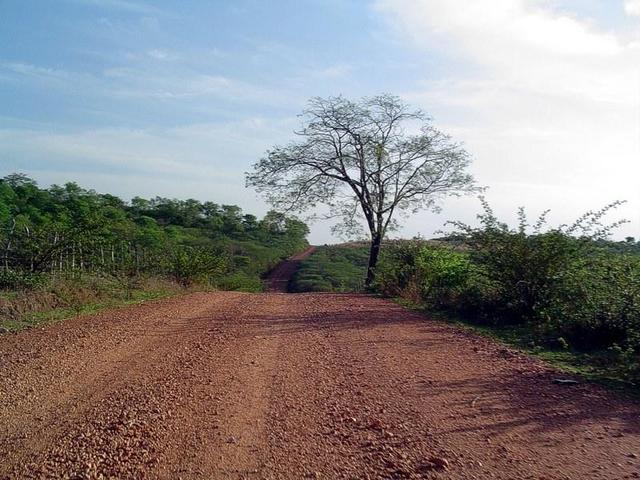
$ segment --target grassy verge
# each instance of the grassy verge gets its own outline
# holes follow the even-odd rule
[[[111,278],[86,276],[81,279],[65,278],[53,278],[39,286],[34,288],[0,292],[0,332],[15,332],[23,329],[41,325],[84,314],[90,314],[107,309],[146,301],[178,294],[187,290],[174,282],[158,278],[139,279],[134,282],[125,282]]]
[[[25,314],[19,318],[0,318],[0,333],[17,332],[24,329],[44,325],[71,318],[77,316],[94,314],[106,310],[123,306],[143,303],[146,301],[173,296],[183,292],[179,290],[153,290],[149,291],[133,291],[129,299],[115,298],[107,299],[97,302],[93,302],[70,307],[60,307],[42,311],[38,311]]]
[[[567,349],[556,349],[538,344],[536,335],[531,326],[526,325],[497,327],[486,325],[478,325],[445,312],[434,311],[401,298],[395,298],[396,302],[405,307],[425,314],[432,318],[452,324],[464,329],[489,338],[503,345],[539,358],[560,371],[579,376],[585,381],[596,383],[634,398],[640,400],[640,389],[638,385],[626,379],[624,368],[613,358],[611,351],[599,351],[586,353]]]
[[[351,246],[336,245],[319,247],[312,255],[302,262],[291,282],[290,289],[294,292],[358,292],[363,290],[363,280],[365,276],[368,257],[368,250],[366,246]]]
[[[91,314],[108,309],[184,293],[190,291],[213,290],[230,290],[250,292],[259,292],[264,290],[263,281],[257,273],[239,270],[206,283],[195,283],[188,287],[167,278],[150,276],[125,278],[85,274],[81,277],[61,276],[41,276],[34,284],[11,290],[0,290],[0,334],[6,332],[14,332],[80,315]]]

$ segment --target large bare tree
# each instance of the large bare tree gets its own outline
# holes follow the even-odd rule
[[[437,202],[445,196],[462,194],[477,191],[472,177],[467,171],[471,157],[460,145],[431,125],[429,117],[419,110],[414,110],[396,96],[384,94],[354,102],[341,96],[312,99],[301,116],[304,120],[302,130],[295,132],[299,139],[285,146],[276,146],[253,166],[253,171],[247,174],[247,186],[257,188],[275,208],[290,211],[302,211],[321,205],[327,206],[331,216],[341,218],[338,228],[343,232],[354,233],[364,222],[369,232],[371,241],[366,284],[370,286],[374,276],[382,241],[389,230],[396,228],[395,214],[415,212],[421,209],[437,209]]]

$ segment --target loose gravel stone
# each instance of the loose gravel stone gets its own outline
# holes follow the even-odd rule
[[[567,390],[553,383],[559,374],[537,360],[504,349],[491,341],[406,310],[389,301],[365,295],[337,294],[281,294],[281,281],[272,283],[274,292],[255,294],[228,292],[197,293],[77,318],[21,333],[0,335],[0,479],[47,478],[117,479],[297,479],[301,478],[330,479],[621,479],[638,477],[637,454],[640,450],[640,407],[596,386],[581,382]],[[291,266],[281,270],[280,281],[290,273]]]

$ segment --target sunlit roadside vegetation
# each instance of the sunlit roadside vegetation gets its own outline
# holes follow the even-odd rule
[[[433,317],[459,322],[514,346],[527,350],[569,370],[597,379],[632,384],[640,380],[640,243],[631,238],[621,241],[611,241],[608,236],[620,223],[608,223],[604,220],[619,204],[612,204],[599,211],[587,213],[573,224],[553,228],[547,225],[545,214],[530,224],[523,210],[519,212],[519,224],[514,229],[498,219],[487,203],[483,201],[483,211],[479,216],[479,226],[473,227],[460,223],[451,223],[453,232],[438,240],[401,240],[385,242],[376,275],[375,291],[427,312]],[[366,270],[366,248],[357,244],[321,248],[302,264],[292,287],[298,291],[360,291]]]
[[[165,295],[188,288],[210,288],[258,291],[262,289],[262,275],[284,258],[306,247],[307,225],[273,210],[260,219],[244,212],[237,206],[157,197],[152,199],[134,198],[130,203],[108,194],[100,194],[71,183],[42,189],[28,176],[13,174],[0,179],[0,318],[5,329],[21,325],[38,312],[49,311],[80,310],[87,305],[111,304],[113,300],[127,301]]]
[[[405,299],[415,305],[488,329],[508,341],[536,352],[546,351],[549,358],[562,358],[563,363],[582,367],[597,376],[632,382],[640,380],[640,247],[632,238],[622,242],[607,241],[608,234],[619,224],[604,224],[603,217],[618,205],[612,204],[597,212],[589,212],[571,225],[548,229],[544,215],[531,227],[521,209],[519,226],[514,229],[498,220],[485,202],[479,228],[456,223],[457,233],[436,244],[419,241],[399,243],[389,246],[377,274],[377,288],[382,294]]]

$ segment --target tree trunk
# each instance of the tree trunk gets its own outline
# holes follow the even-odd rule
[[[369,259],[368,263],[367,274],[365,284],[366,289],[370,289],[372,287],[373,281],[375,277],[375,268],[377,264],[380,251],[381,245],[382,236],[378,234],[374,234],[371,241]]]

